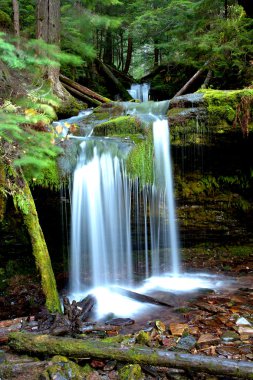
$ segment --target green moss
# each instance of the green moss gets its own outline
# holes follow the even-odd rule
[[[229,91],[215,90],[207,89],[209,90],[200,90],[199,92],[204,93],[203,97],[208,111],[208,118],[209,124],[213,126],[223,124],[223,126],[230,127],[234,122],[238,121],[237,117],[241,118],[245,115],[241,114],[247,110],[240,109],[240,106],[243,100],[247,99],[249,104],[245,107],[249,107],[250,119],[252,119],[253,115],[253,89],[233,90]],[[241,124],[237,122],[236,124]]]
[[[86,366],[83,368],[65,357],[64,356],[56,355],[50,361],[56,364],[51,365],[43,372],[43,376],[47,379],[52,379],[57,377],[62,378],[69,378],[77,380],[81,380],[85,378],[90,373],[92,373],[92,369],[88,366],[89,367]]]
[[[75,99],[74,97],[70,97],[67,101],[62,102],[59,107],[57,107],[56,111],[59,119],[63,119],[76,115],[82,110],[86,109],[87,108],[87,104],[84,103]]]
[[[93,134],[95,136],[110,136],[123,133],[123,134],[128,133],[132,134],[141,133],[142,131],[141,123],[137,118],[130,116],[119,116],[121,117],[114,118],[106,122],[100,124],[95,126]]]
[[[138,364],[130,364],[125,366],[120,369],[118,374],[119,378],[119,380],[140,380],[144,379],[144,376],[142,372],[141,366]]]
[[[126,163],[127,171],[130,177],[134,179],[138,177],[142,185],[149,184],[153,183],[153,148],[152,133],[151,129],[148,133],[146,140],[142,142],[135,146],[129,154]]]
[[[141,330],[136,337],[136,343],[143,345],[149,345],[149,344],[151,340],[150,334],[149,333],[142,330]]]
[[[29,171],[30,170],[24,170],[24,172],[25,176],[28,181],[30,186],[34,187],[35,186],[39,186],[56,190],[60,188],[61,184],[59,169],[56,161],[52,160],[47,168],[43,168],[37,173],[36,177],[31,177]]]

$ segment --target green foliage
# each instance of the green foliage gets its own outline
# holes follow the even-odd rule
[[[2,10],[0,10],[0,24],[1,28],[6,29],[11,27],[12,25],[12,21],[9,15]]]

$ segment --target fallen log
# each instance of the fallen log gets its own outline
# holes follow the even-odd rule
[[[123,347],[118,344],[91,339],[87,340],[82,340],[70,338],[66,338],[54,337],[46,335],[37,335],[30,333],[13,332],[9,336],[9,346],[14,350],[21,352],[26,352],[45,355],[61,355],[74,358],[91,357],[102,359],[112,359],[124,362],[135,363],[147,365],[162,366],[207,373],[218,375],[224,375],[233,376],[246,379],[253,379],[253,363],[251,362],[234,360],[175,352],[172,352],[160,349],[155,349],[139,346],[130,347],[126,346]]]
[[[60,75],[59,77],[61,82],[64,83],[74,89],[78,91],[84,95],[88,96],[90,98],[95,99],[102,103],[106,103],[110,102],[110,99],[107,98],[100,95],[86,87],[82,85],[81,85],[67,77],[61,74]]]
[[[150,296],[149,296],[131,291],[130,290],[118,287],[111,287],[111,289],[112,291],[117,293],[135,300],[140,302],[147,303],[169,307],[173,307],[173,305],[167,303],[159,300]]]
[[[90,103],[95,105],[98,106],[102,104],[102,102],[97,100],[97,99],[92,98],[87,95],[86,95],[72,87],[64,83],[62,83],[65,89],[66,89],[73,95],[77,97],[82,100],[87,101]]]
[[[207,68],[211,61],[209,59],[203,66],[203,67],[196,72],[187,82],[174,96],[173,98],[179,96],[180,96],[186,93],[188,89],[200,76]]]
[[[107,65],[106,65],[101,61],[97,59],[96,58],[96,62],[99,66],[102,72],[112,81],[119,92],[123,99],[124,100],[129,100],[129,101],[133,99],[131,96],[122,84],[115,76],[112,72]]]

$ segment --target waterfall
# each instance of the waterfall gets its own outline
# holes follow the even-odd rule
[[[83,139],[80,145],[80,153],[73,177],[72,204],[71,237],[71,265],[70,282],[72,294],[83,294],[90,289],[94,289],[95,294],[99,296],[102,303],[105,292],[113,285],[118,284],[125,287],[132,287],[136,279],[141,280],[147,279],[151,276],[159,276],[170,271],[170,275],[177,277],[179,273],[178,236],[177,232],[170,151],[169,133],[168,122],[160,116],[168,106],[167,102],[150,102],[137,104],[125,103],[126,112],[134,113],[144,119],[144,115],[149,115],[148,122],[153,124],[154,155],[154,167],[155,177],[153,185],[141,186],[138,180],[130,180],[127,175],[124,161],[125,153],[124,143],[113,139],[89,137]],[[100,289],[104,289],[102,293],[95,293]]]
[[[172,268],[172,272],[175,276],[179,274],[179,261],[178,236],[176,218],[174,195],[174,190],[172,169],[171,160],[170,145],[170,141],[168,123],[167,119],[155,121],[153,125],[153,134],[155,157],[155,181],[158,186],[164,189],[165,199],[165,207],[168,211],[169,229],[169,233],[171,250]]]
[[[132,259],[130,225],[131,196],[130,183],[126,175],[122,160],[113,154],[105,143],[99,150],[95,142],[83,141],[81,145],[81,153],[74,174],[73,182],[71,236],[71,293],[81,293],[88,281],[90,288],[123,282],[132,283]]]
[[[132,84],[130,90],[128,90],[129,94],[133,97],[131,98],[138,100],[142,102],[146,102],[149,100],[149,96],[150,84],[146,83],[142,83],[144,84]]]

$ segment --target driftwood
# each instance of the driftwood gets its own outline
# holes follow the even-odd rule
[[[109,68],[108,66],[101,61],[97,59],[96,58],[96,62],[102,72],[112,81],[119,92],[123,99],[124,100],[132,100],[132,98],[131,96],[122,84],[116,77]]]
[[[92,98],[87,95],[86,95],[74,88],[64,83],[62,83],[65,89],[69,91],[71,94],[84,101],[88,101],[88,102],[97,106],[101,105],[102,103],[102,102],[97,100],[97,99]]]
[[[84,86],[79,84],[75,82],[69,78],[61,74],[60,73],[60,77],[59,77],[61,82],[76,90],[84,95],[85,95],[92,99],[95,99],[102,103],[106,103],[110,102],[110,99],[107,98],[100,95]]]
[[[11,348],[19,352],[26,352],[45,355],[61,355],[74,358],[93,357],[101,359],[113,359],[123,362],[136,363],[144,365],[149,365],[169,367],[200,372],[205,372],[217,375],[225,375],[248,379],[252,378],[253,372],[253,363],[245,361],[229,360],[228,359],[172,352],[160,349],[155,349],[139,346],[130,347],[126,346],[123,347],[118,344],[91,339],[87,340],[82,340],[70,338],[66,338],[54,337],[46,335],[38,335],[27,333],[14,332],[9,335],[9,344]]]
[[[205,63],[202,68],[198,70],[182,88],[175,94],[173,98],[181,95],[185,94],[190,86],[190,85],[194,83],[206,69],[209,64],[210,64],[210,60],[206,62]]]
[[[173,307],[173,305],[167,303],[154,298],[150,296],[145,295],[131,291],[130,290],[118,287],[112,287],[111,289],[112,291],[140,302],[147,303],[169,307]]]

